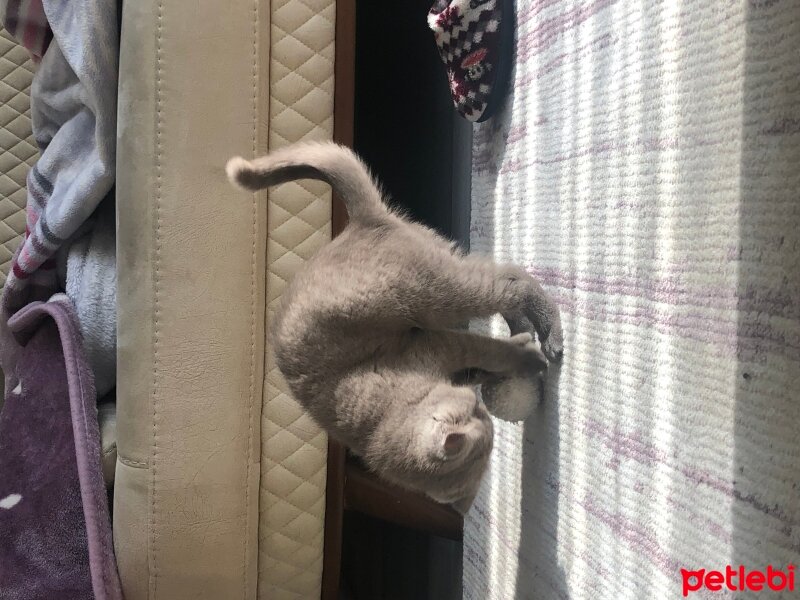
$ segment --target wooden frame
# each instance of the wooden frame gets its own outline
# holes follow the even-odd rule
[[[400,525],[454,540],[461,540],[463,523],[462,516],[450,507],[438,504],[425,496],[408,492],[390,485],[363,469],[356,461],[348,460],[346,448],[333,440],[329,440],[328,447],[323,567],[321,591],[321,600],[338,600],[342,559],[343,515],[345,510],[351,510]],[[334,141],[352,148],[354,141],[355,101],[356,0],[337,0],[336,13],[336,29],[334,111]],[[332,205],[332,236],[338,235],[347,224],[347,214],[342,200],[334,195]]]
[[[334,84],[334,126],[333,139],[338,143],[352,147],[354,136],[356,12],[355,0],[337,0],[336,6]],[[326,506],[324,532],[323,566],[321,592],[321,600],[337,600],[339,596],[340,573],[341,569],[346,449],[334,440],[329,440],[327,462]],[[347,215],[342,200],[334,195],[332,203],[332,236],[338,235],[346,225]]]

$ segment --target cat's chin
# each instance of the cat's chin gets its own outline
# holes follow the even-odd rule
[[[455,499],[439,497],[429,494],[427,495],[436,502],[443,505],[448,505],[461,515],[465,516],[471,507],[477,494]]]
[[[451,507],[463,516],[466,516],[474,501],[474,497],[469,497],[460,499],[455,502],[451,503]]]

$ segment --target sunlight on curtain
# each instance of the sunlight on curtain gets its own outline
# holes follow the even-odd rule
[[[786,0],[728,3],[687,0],[657,3],[640,0],[519,0],[516,69],[507,110],[475,131],[471,249],[524,265],[560,303],[565,331],[565,362],[550,372],[545,401],[525,424],[497,424],[495,451],[483,488],[464,526],[464,597],[478,600],[519,598],[630,599],[681,597],[681,569],[724,569],[742,563],[749,569],[800,563],[800,397],[800,167],[800,5]],[[493,334],[507,334],[496,323]]]

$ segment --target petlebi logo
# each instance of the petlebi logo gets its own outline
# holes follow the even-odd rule
[[[700,569],[694,570],[681,569],[683,596],[687,597],[691,593],[704,589],[712,592],[724,590],[737,591],[768,591],[795,591],[795,565],[790,565],[783,569],[778,568],[768,565],[765,570],[748,569],[742,565],[736,568],[728,564],[724,571]]]

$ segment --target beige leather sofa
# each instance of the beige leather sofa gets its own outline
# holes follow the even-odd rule
[[[331,236],[331,197],[327,186],[303,181],[253,196],[231,189],[222,168],[232,155],[253,156],[298,140],[332,138],[334,131],[337,2],[333,0],[240,0],[205,2],[139,0],[124,3],[122,20],[117,194],[119,316],[118,337],[118,457],[114,495],[114,539],[126,600],[320,598],[325,527],[326,437],[287,395],[264,339],[273,309],[288,279]]]
[[[252,196],[234,190],[225,179],[223,167],[231,155],[257,155],[298,140],[330,138],[352,144],[354,100],[355,0],[233,0],[227,3],[141,0],[123,3],[119,89],[117,192],[119,320],[116,438],[111,404],[100,407],[105,476],[114,482],[113,519],[116,555],[127,600],[250,599],[338,599],[344,509],[460,541],[462,517],[426,498],[385,485],[352,460],[346,461],[344,448],[328,440],[288,396],[264,340],[272,312],[287,281],[318,248],[345,225],[345,210],[322,183],[300,182]],[[1,283],[24,228],[25,174],[36,157],[29,114],[29,89],[34,68],[25,51],[0,30],[0,270]]]
[[[257,155],[298,140],[332,138],[346,144],[352,140],[354,25],[354,0],[233,0],[228,3],[141,0],[123,3],[122,19],[117,182],[119,315],[116,465],[114,469],[113,417],[103,423],[106,477],[114,478],[114,544],[127,600],[335,598],[337,593],[344,489],[344,451],[334,444],[329,454],[327,439],[288,396],[264,340],[272,311],[286,283],[309,256],[330,238],[332,229],[342,227],[343,212],[324,185],[302,182],[253,196],[236,191],[226,182],[223,167],[231,155]],[[29,90],[34,69],[26,51],[0,30],[0,240],[0,285],[25,226],[25,174],[38,155],[31,134]]]

